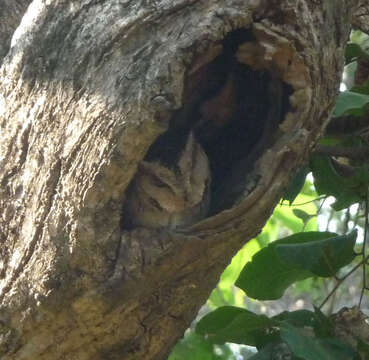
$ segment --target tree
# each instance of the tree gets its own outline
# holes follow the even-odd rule
[[[0,88],[1,146],[1,264],[2,300],[1,355],[3,359],[163,359],[194,317],[233,255],[244,243],[260,231],[294,173],[305,161],[328,121],[338,89],[344,62],[343,52],[352,24],[366,30],[367,1],[338,0],[327,2],[297,1],[140,1],[72,2],[58,0],[51,2],[33,1],[19,24],[28,2],[3,1],[0,30],[2,63]],[[152,158],[163,160],[168,154],[169,140],[175,139],[174,153],[192,130],[207,153],[212,175],[210,216],[201,221],[179,229],[128,227],[125,200],[129,196],[139,162]]]

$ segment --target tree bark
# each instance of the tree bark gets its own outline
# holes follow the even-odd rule
[[[369,34],[369,4],[368,0],[359,0],[354,9],[352,16],[351,22],[354,28],[358,29],[362,31],[367,34]]]
[[[308,0],[250,1],[224,0],[98,1],[88,0],[77,2],[57,0],[51,2],[33,1],[12,40],[12,45],[2,64],[0,82],[1,165],[0,170],[1,302],[0,359],[165,359],[173,345],[182,335],[216,284],[223,269],[242,245],[259,233],[282,195],[294,171],[304,163],[328,121],[339,87],[344,61],[343,55],[358,2],[349,0],[313,1]],[[240,44],[234,52],[238,62],[259,74],[268,74],[267,82],[277,79],[284,84],[283,116],[267,143],[269,117],[262,131],[247,152],[260,148],[246,174],[238,169],[237,185],[243,189],[231,206],[219,208],[199,223],[178,230],[121,227],[126,217],[124,201],[139,164],[158,137],[170,128],[176,114],[185,114],[186,101],[197,102],[195,76],[225,50],[224,39],[238,29],[247,29],[250,38]],[[0,52],[8,49],[19,16],[0,29],[1,40],[7,37]],[[210,156],[214,172],[220,159]]]
[[[12,36],[14,32],[18,26],[27,7],[30,4],[31,0],[2,0],[0,3],[0,63],[9,50]]]

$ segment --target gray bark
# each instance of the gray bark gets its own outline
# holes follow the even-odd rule
[[[0,178],[1,300],[0,359],[164,359],[206,300],[224,268],[238,249],[260,231],[281,197],[294,171],[305,161],[327,122],[337,94],[343,67],[343,52],[349,34],[354,2],[348,0],[312,1],[163,0],[159,1],[74,1],[57,0],[33,2],[12,41],[12,45],[0,68]],[[127,214],[122,210],[127,188],[134,177],[138,164],[161,133],[166,132],[170,116],[183,105],[184,85],[191,71],[212,60],[226,34],[240,28],[248,28],[254,34],[253,46],[239,52],[239,59],[250,66],[272,74],[292,89],[282,123],[271,147],[264,146],[255,163],[252,180],[244,174],[242,183],[249,190],[231,207],[187,228],[176,231],[139,228],[122,231],[121,222]],[[1,36],[11,36],[15,23],[9,23],[7,29],[1,29]]]
[[[27,7],[31,2],[31,0],[1,0],[0,3],[0,63],[9,50],[11,42],[11,38],[14,32],[18,26],[25,12]]]

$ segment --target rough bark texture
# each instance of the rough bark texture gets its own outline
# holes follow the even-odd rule
[[[369,4],[368,0],[359,0],[354,9],[351,22],[352,22],[353,27],[359,29],[364,32],[368,34],[369,34]]]
[[[0,63],[9,50],[11,42],[11,38],[14,32],[19,25],[20,22],[27,7],[31,2],[31,0],[1,0],[0,3]]]
[[[348,0],[310,1],[165,0],[159,1],[74,1],[33,1],[13,41],[13,45],[0,70],[0,124],[1,128],[0,169],[1,302],[0,357],[5,360],[16,359],[165,359],[172,346],[181,336],[215,285],[221,272],[241,246],[260,231],[280,198],[294,170],[304,162],[328,120],[341,78],[344,46],[348,38],[354,2]],[[212,60],[226,34],[241,28],[248,28],[253,35],[253,45],[238,53],[239,60],[256,70],[266,71],[281,80],[291,90],[283,121],[271,146],[264,150],[254,165],[252,184],[242,197],[234,206],[180,231],[166,231],[162,229],[121,229],[125,192],[140,162],[155,139],[167,129],[170,116],[182,106],[185,82],[191,71]],[[10,23],[1,35],[13,32],[14,24]]]

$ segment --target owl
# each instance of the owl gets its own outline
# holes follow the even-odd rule
[[[157,160],[152,162],[142,161],[139,165],[134,179],[128,191],[125,206],[124,216],[130,227],[164,228],[174,229],[188,226],[206,217],[209,211],[211,175],[208,158],[201,146],[196,140],[194,134],[190,131],[183,150],[180,154],[176,163],[170,166],[164,165]]]

